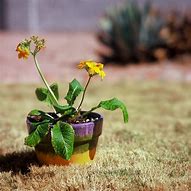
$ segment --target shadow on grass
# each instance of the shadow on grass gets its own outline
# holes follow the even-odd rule
[[[19,173],[26,174],[30,172],[30,166],[33,165],[39,166],[36,156],[34,151],[27,151],[23,152],[17,152],[11,153],[4,155],[0,155],[0,172],[7,172],[11,171],[14,175],[15,174]]]

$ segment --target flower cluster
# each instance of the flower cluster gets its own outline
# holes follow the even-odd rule
[[[18,53],[18,58],[21,59],[21,58],[26,59],[28,58],[30,54],[35,55],[43,48],[45,48],[45,41],[44,39],[40,39],[36,36],[32,36],[30,39],[26,39],[24,40],[20,43],[18,45],[16,49],[16,50]],[[31,50],[32,44],[31,44],[32,42],[34,46],[34,50]]]
[[[18,52],[18,56],[19,60],[20,58],[27,59],[29,57],[30,53],[29,47],[28,44],[27,44],[24,42],[20,43],[19,43],[16,49],[16,51]]]
[[[80,64],[78,66],[79,69],[86,69],[86,70],[91,77],[97,74],[103,79],[105,76],[106,75],[104,71],[103,70],[104,65],[102,63],[98,63],[90,60],[91,61],[84,61],[80,62]]]
[[[32,36],[31,38],[31,42],[33,42],[35,47],[34,50],[34,52],[32,53],[37,54],[41,49],[45,48],[45,40],[43,39],[39,39],[38,36]]]

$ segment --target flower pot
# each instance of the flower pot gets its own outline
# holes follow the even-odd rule
[[[71,124],[73,128],[75,133],[74,144],[74,148],[73,153],[70,159],[71,160],[66,160],[60,156],[55,153],[51,143],[51,137],[50,132],[46,135],[44,139],[35,147],[36,154],[38,159],[41,164],[45,164],[47,165],[51,164],[62,165],[67,165],[71,163],[83,164],[93,160],[96,152],[96,149],[99,137],[101,135],[102,131],[103,118],[100,114],[92,112],[88,117],[94,119],[94,121],[81,123]],[[30,133],[35,129],[32,125],[31,120],[28,115],[26,123],[28,128],[28,132]]]

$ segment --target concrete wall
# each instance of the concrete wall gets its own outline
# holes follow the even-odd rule
[[[122,2],[124,0],[0,0],[0,28],[4,28],[10,30],[16,30],[39,31],[49,31],[72,30],[95,30],[98,20],[103,14],[105,9],[110,6],[116,3]],[[191,6],[191,0],[153,0],[154,4],[161,7],[166,9],[171,8],[177,8],[181,10],[188,10]],[[142,3],[146,0],[136,0],[140,3]]]
[[[5,0],[5,25],[6,29],[13,30],[28,30],[28,21],[29,17],[28,12],[29,8],[28,4],[28,0]]]

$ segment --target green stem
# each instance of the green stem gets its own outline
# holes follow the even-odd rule
[[[93,111],[101,107],[100,106],[99,104],[98,106],[94,107],[90,110],[86,112],[85,112],[79,117],[82,118],[83,118],[83,117],[88,115],[89,114]]]
[[[93,76],[89,76],[89,78],[84,89],[84,90],[81,101],[77,109],[78,113],[79,112],[81,107],[84,100],[85,94],[90,81],[92,77]]]
[[[37,60],[35,54],[33,57],[34,59],[35,65],[37,69],[42,80],[47,88],[53,99],[54,103],[58,105],[59,104],[58,101],[50,87],[42,73]]]

